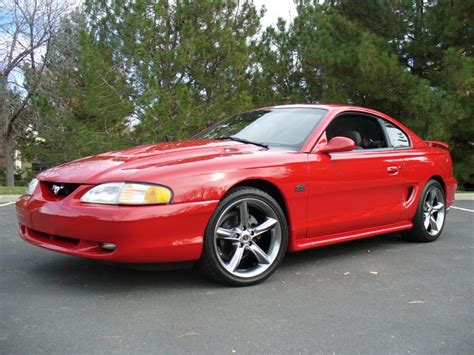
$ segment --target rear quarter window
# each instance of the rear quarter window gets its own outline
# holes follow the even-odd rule
[[[407,134],[399,128],[393,124],[387,121],[383,120],[383,124],[387,133],[387,135],[392,147],[397,148],[401,148],[410,147],[410,142]]]

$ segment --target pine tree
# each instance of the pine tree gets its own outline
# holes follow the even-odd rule
[[[135,105],[137,116],[135,134],[142,143],[186,138],[229,114],[252,107],[251,100],[246,89],[251,43],[259,28],[260,15],[250,1],[199,0],[190,2],[186,1],[148,0],[127,1],[122,0],[111,3],[91,1],[87,2],[87,12],[90,17],[93,33],[103,44],[112,48],[114,60],[124,73],[137,94]]]
[[[127,120],[134,115],[132,101],[133,92],[127,84],[125,75],[114,67],[110,49],[95,42],[91,35],[87,32],[84,15],[76,11],[62,20],[59,30],[54,35],[50,44],[51,57],[46,64],[43,81],[31,101],[27,111],[30,116],[37,115],[38,117],[26,131],[27,137],[21,141],[23,154],[36,163],[41,168],[48,167],[77,158],[121,148],[132,144]]]
[[[303,81],[307,86],[306,90],[310,94],[309,101],[324,102],[350,103],[374,108],[398,118],[426,139],[436,139],[448,141],[451,146],[457,175],[461,185],[468,186],[474,184],[473,145],[472,138],[474,131],[472,89],[473,84],[472,37],[472,1],[413,1],[405,0],[356,2],[347,0],[340,0],[317,4],[303,0],[298,8],[298,15],[287,36],[294,36],[298,44],[297,55],[302,64]]]
[[[385,112],[402,121],[424,138],[450,142],[457,177],[462,187],[474,186],[473,61],[473,3],[466,0],[441,1],[427,0],[373,0],[367,1],[333,0],[324,1],[298,0],[298,16],[289,24],[281,20],[274,26],[260,30],[261,12],[250,1],[200,0],[192,1],[144,0],[90,1],[86,2],[85,13],[68,16],[50,42],[53,53],[45,71],[45,78],[37,94],[33,96],[25,114],[38,117],[28,133],[25,149],[34,159],[48,166],[77,157],[131,145],[185,139],[227,115],[254,107],[296,102],[346,103],[370,107]]]

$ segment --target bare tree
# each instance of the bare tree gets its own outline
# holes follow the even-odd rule
[[[14,186],[14,161],[15,137],[18,132],[18,122],[25,110],[32,96],[40,84],[49,52],[49,41],[61,17],[67,10],[68,3],[60,0],[0,0],[0,135],[3,147],[6,164],[6,186]],[[28,74],[28,80],[24,79]]]

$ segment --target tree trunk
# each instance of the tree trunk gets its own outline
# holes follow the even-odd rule
[[[7,77],[4,73],[0,73],[0,137],[3,142],[2,147],[5,160],[5,186],[14,186],[14,148],[12,138],[7,136],[6,132],[8,131],[8,121],[6,103],[8,93],[7,84]]]
[[[423,65],[422,61],[423,31],[423,18],[424,4],[424,0],[416,0],[415,5],[415,20],[414,37],[414,41],[413,60],[412,73],[420,77],[424,76],[423,75]]]
[[[11,138],[4,137],[4,143],[3,148],[4,152],[6,169],[5,180],[5,185],[8,186],[14,186],[14,169],[15,171],[14,162],[14,149],[13,142]]]

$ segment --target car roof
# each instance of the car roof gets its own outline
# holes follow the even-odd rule
[[[353,105],[345,104],[288,104],[286,105],[278,105],[261,108],[262,109],[274,109],[297,108],[302,108],[323,109],[329,111],[337,111],[341,112],[346,111],[363,112],[361,113],[371,114],[382,117],[391,121],[395,121],[398,126],[399,122],[392,117],[379,111],[365,107]]]
[[[289,108],[296,107],[317,108],[330,109],[333,108],[349,108],[368,109],[365,107],[357,106],[353,105],[337,104],[292,104],[290,105],[281,105],[271,106],[268,108]]]
[[[369,110],[369,109],[364,107],[352,105],[342,104],[288,104],[284,105],[278,105],[266,107],[263,108],[314,108],[325,109],[327,110],[337,108],[354,109],[358,109]]]

